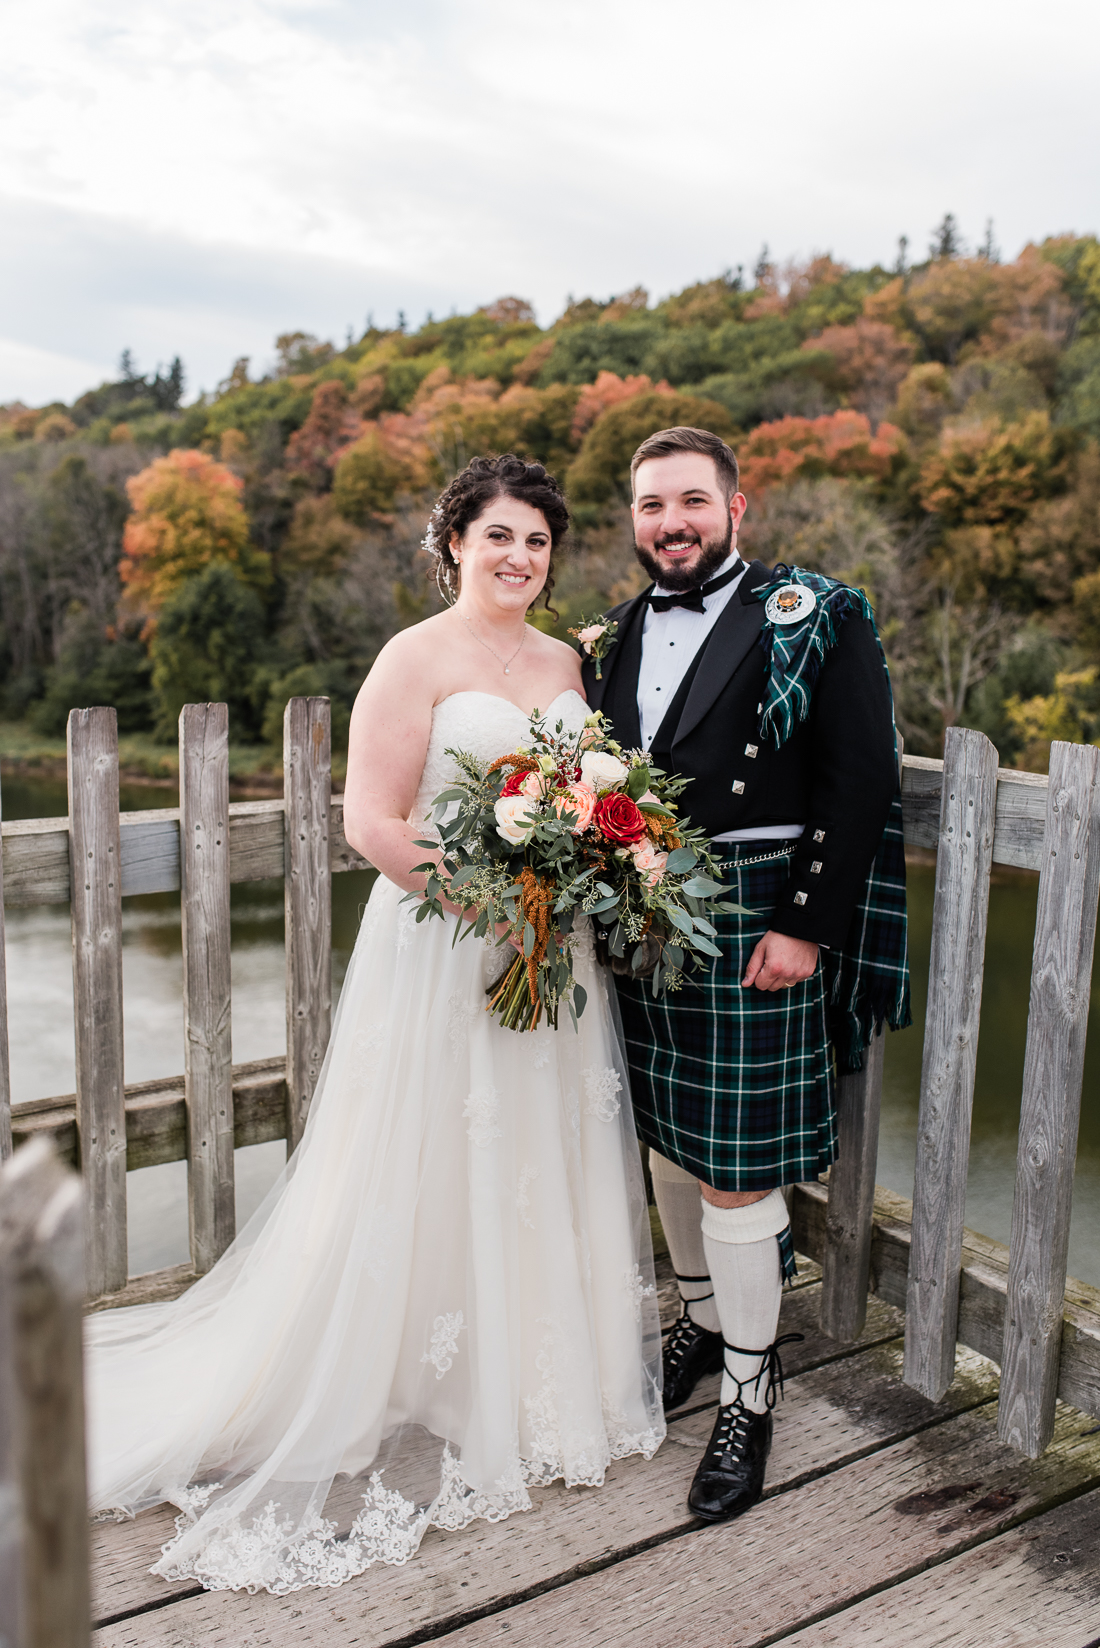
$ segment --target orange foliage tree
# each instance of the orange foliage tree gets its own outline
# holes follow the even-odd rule
[[[244,583],[260,590],[270,582],[269,558],[250,542],[247,516],[242,502],[243,482],[227,467],[202,451],[177,449],[158,459],[125,483],[133,509],[124,530],[119,572],[127,604],[153,618],[167,598],[184,580],[217,560],[230,564]]]
[[[357,438],[363,429],[363,419],[348,404],[347,390],[341,380],[327,380],[318,385],[313,395],[310,411],[304,423],[291,437],[287,445],[285,462],[288,470],[304,475],[314,490],[325,490],[331,481],[330,459],[335,451]]]
[[[981,338],[985,347],[1007,342],[1034,330],[1061,337],[1072,319],[1071,307],[1063,294],[1062,272],[1030,246],[1014,264],[996,264],[984,258],[938,260],[916,274],[900,276],[864,300],[865,318],[890,324],[917,337],[930,357],[954,365],[963,347]]]
[[[756,493],[799,476],[812,477],[828,475],[886,479],[906,451],[906,439],[899,429],[883,421],[874,434],[867,416],[853,410],[843,410],[814,419],[792,416],[759,425],[740,445],[738,453],[743,490]]]
[[[847,398],[853,406],[878,422],[892,404],[900,384],[905,377],[915,353],[913,343],[890,325],[860,317],[853,325],[826,327],[817,337],[806,340],[802,350],[827,353],[831,360],[823,374],[828,384]]]
[[[629,376],[625,380],[610,370],[600,370],[594,383],[581,386],[572,420],[571,437],[578,445],[588,430],[606,410],[612,406],[639,394],[651,392],[654,386],[649,376],[644,374]],[[671,386],[664,380],[655,387],[659,393],[671,393]]]

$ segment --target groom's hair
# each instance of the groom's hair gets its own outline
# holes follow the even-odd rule
[[[640,464],[648,459],[668,456],[680,452],[700,453],[711,458],[714,463],[718,480],[727,501],[739,490],[739,470],[736,455],[727,443],[710,431],[687,426],[679,426],[657,432],[647,438],[634,453],[630,469],[632,496],[635,492],[635,475]]]

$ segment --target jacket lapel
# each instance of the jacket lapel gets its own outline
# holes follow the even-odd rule
[[[753,560],[742,578],[733,598],[728,602],[711,633],[677,726],[673,745],[685,738],[702,720],[756,642],[764,623],[765,616],[763,603],[752,598],[750,591],[773,576],[764,562]]]
[[[637,705],[637,686],[641,660],[643,623],[647,607],[644,594],[619,609],[617,639],[604,661],[602,679],[595,680],[594,665],[585,664],[585,680],[590,708],[612,714],[608,704],[614,704],[615,736],[625,748],[636,748],[640,742],[640,723]]]

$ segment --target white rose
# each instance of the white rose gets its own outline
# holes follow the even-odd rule
[[[614,756],[604,752],[587,751],[581,755],[580,763],[583,782],[598,792],[619,787],[627,778],[630,769],[625,764]]]
[[[500,798],[495,804],[494,810],[498,834],[510,844],[521,844],[525,839],[533,823],[528,811],[531,805],[531,797],[521,794]]]

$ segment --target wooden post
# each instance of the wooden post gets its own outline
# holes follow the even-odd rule
[[[1100,877],[1100,748],[1055,742],[1051,746],[1048,804],[1037,912],[1010,1250],[998,1422],[999,1437],[1029,1456],[1038,1457],[1052,1436],[1062,1335],[1067,1252]]]
[[[820,1312],[821,1329],[836,1340],[857,1340],[865,1324],[870,1277],[870,1263],[885,1037],[881,1027],[865,1053],[862,1071],[842,1074],[837,1085],[838,1157],[830,1170]]]
[[[4,1273],[11,1331],[0,1343],[0,1355],[9,1362],[2,1392],[10,1400],[5,1427],[15,1435],[13,1480],[6,1484],[16,1495],[21,1520],[15,1595],[5,1584],[0,1616],[5,1628],[17,1621],[9,1640],[21,1648],[86,1648],[90,1640],[87,1502],[82,1371],[82,1320],[84,1247],[81,1182],[63,1168],[45,1140],[26,1145],[0,1172],[0,1270]]]
[[[284,749],[287,1084],[287,1154],[300,1142],[331,1029],[331,876],[329,858],[331,775],[330,708],[328,698],[291,698],[284,713]]]
[[[86,1198],[87,1286],[91,1297],[122,1288],[127,1280],[126,1159],[124,1080],[120,841],[116,710],[103,707],[70,711],[68,726],[69,834],[74,985],[77,1121]]]
[[[231,1017],[228,714],[226,704],[185,705],[179,717],[180,765],[180,874],[184,976],[185,1092],[188,1132],[188,1189],[191,1257],[195,1271],[206,1273],[234,1238],[235,1224]]]
[[[10,1156],[12,1149],[10,1069],[6,982],[6,949],[3,894],[3,865],[2,842],[0,840],[0,1163]],[[2,824],[2,801],[0,801],[0,824]]]
[[[995,748],[983,733],[951,727],[946,737],[918,1130],[911,1251],[907,1290],[904,1380],[933,1401],[939,1401],[954,1377],[962,1238],[994,834],[998,756]]]

